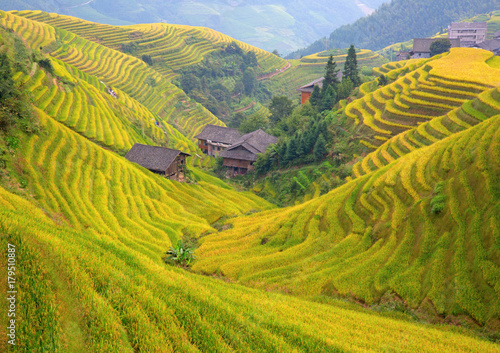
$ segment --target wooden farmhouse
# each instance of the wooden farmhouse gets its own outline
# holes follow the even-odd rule
[[[431,44],[440,38],[415,38],[413,41],[413,49],[410,53],[412,59],[421,58],[430,58],[430,54],[431,50],[430,51]],[[450,42],[452,48],[461,46],[461,41],[457,38],[453,39],[449,38]]]
[[[324,77],[315,80],[303,86],[302,86],[298,89],[301,93],[301,105],[305,104],[308,100],[309,100],[314,88],[314,86],[318,86],[321,89],[323,85]]]
[[[223,158],[223,166],[225,166],[231,176],[239,174],[246,174],[248,171],[253,169],[253,164],[257,159],[257,155],[265,152],[268,146],[277,142],[277,137],[271,136],[260,129],[258,130],[244,135],[219,155]]]
[[[315,80],[297,89],[301,92],[301,105],[302,105],[308,101],[314,89],[314,86],[318,86],[321,89],[323,85],[324,77]],[[343,74],[340,70],[337,74],[337,77],[341,82]]]
[[[145,145],[136,143],[126,155],[125,158],[130,161],[136,163],[149,170],[170,179],[177,180],[183,180],[186,166],[186,157],[190,156],[189,154],[176,150],[162,147]]]
[[[198,145],[201,150],[207,155],[216,157],[221,152],[225,150],[240,138],[241,136],[237,129],[207,124],[204,128],[202,132],[195,137],[198,141]]]

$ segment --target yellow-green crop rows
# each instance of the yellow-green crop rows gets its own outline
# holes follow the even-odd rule
[[[427,300],[431,301],[440,315],[466,313],[482,324],[494,323],[500,311],[498,248],[500,220],[496,211],[500,204],[500,168],[498,161],[500,154],[500,115],[496,115],[466,130],[407,154],[396,161],[358,178],[324,196],[294,207],[231,220],[232,229],[205,237],[197,252],[198,258],[193,270],[205,273],[222,273],[230,279],[262,289],[275,288],[296,295],[309,297],[324,294],[337,294],[354,297],[368,304],[376,302],[387,292],[393,292],[412,307],[423,309]],[[432,212],[435,197],[441,197],[441,212]],[[434,193],[437,184],[442,184],[441,191]]]
[[[162,133],[155,125],[156,120],[161,121],[167,132],[174,130],[170,124],[188,129],[181,132],[190,140],[207,123],[219,125],[225,125],[207,110],[198,105],[195,111],[196,117],[189,113],[191,104],[187,102],[189,98],[179,89],[153,69],[149,67],[141,60],[83,38],[65,29],[54,28],[10,13],[2,13],[1,23],[6,26],[21,31],[32,23],[39,24],[52,29],[59,44],[54,50],[49,52],[55,63],[71,73],[62,75],[74,75],[86,81],[97,89],[106,92],[108,88],[112,88],[117,94],[119,102],[128,106],[130,110],[128,115],[137,114],[128,119],[141,128],[143,124],[157,140],[162,138]],[[184,138],[181,143],[176,137],[176,133],[166,137],[170,146],[177,147],[187,144],[185,151],[194,154],[202,155],[198,148],[191,142]],[[62,106],[53,112],[58,113],[58,109],[62,109],[62,120],[66,120],[66,116],[71,108],[73,92],[69,92],[65,100],[60,102]],[[22,12],[23,15],[32,14],[37,18],[42,15],[52,19],[52,15],[40,13]],[[101,106],[102,108],[114,103],[110,95]],[[113,144],[111,135],[103,143]],[[123,147],[128,147],[129,143],[125,143]],[[19,79],[30,79],[23,76]],[[137,106],[143,106],[138,111]],[[69,25],[74,23],[68,20]],[[71,25],[65,27],[71,29]],[[58,64],[59,59],[62,63]]]
[[[498,352],[498,347],[490,343],[455,333],[390,318],[381,317],[345,304],[307,302],[291,296],[265,292],[177,270],[162,264],[159,255],[153,255],[132,241],[96,234],[91,231],[74,229],[63,224],[56,224],[41,211],[25,200],[0,188],[0,228],[4,235],[0,243],[6,248],[8,243],[16,246],[18,285],[19,315],[24,319],[17,322],[17,332],[23,339],[18,341],[17,350],[25,352],[41,351],[41,347],[49,351],[82,350],[108,352],[152,351],[161,347],[161,352],[192,352],[196,351],[241,352],[382,352],[387,351],[410,352],[441,352],[449,350],[456,352]],[[141,233],[136,233],[133,238],[141,241]],[[35,305],[37,310],[29,310],[30,304]]]
[[[50,24],[55,27],[67,30],[89,40],[117,50],[121,50],[121,45],[135,43],[137,47],[134,52],[134,56],[150,55],[153,60],[155,70],[162,74],[165,78],[169,79],[177,76],[174,72],[184,67],[200,62],[204,56],[226,44],[236,42],[244,51],[254,51],[263,72],[271,72],[284,66],[286,61],[270,53],[242,42],[208,28],[179,25],[173,25],[161,23],[124,26],[117,26],[101,25],[67,16],[34,11],[20,11],[12,13]]]
[[[424,145],[426,146],[457,132],[468,128],[494,115],[500,114],[500,93],[497,87],[490,90],[482,92],[471,101],[467,101],[460,107],[451,111],[446,115],[434,118],[421,124],[417,127],[397,135],[384,142],[379,148],[369,154],[366,158],[354,165],[353,171],[356,176],[363,175],[391,162],[396,159]]]
[[[354,120],[356,124],[362,126],[362,130],[368,135],[373,136],[364,141],[366,145],[376,147],[381,145],[385,140],[402,132],[436,117],[444,115],[475,97],[479,93],[500,84],[499,71],[487,65],[486,61],[491,57],[492,53],[480,50],[474,50],[463,48],[452,49],[450,54],[437,59],[417,61],[413,60],[386,64],[377,71],[386,74],[393,82],[372,92],[367,93],[361,98],[350,103],[345,109],[345,114]],[[463,109],[468,109],[466,104]],[[457,62],[461,64],[451,64]]]

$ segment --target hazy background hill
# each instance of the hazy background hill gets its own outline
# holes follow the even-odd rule
[[[500,9],[499,0],[444,0],[440,1],[428,0],[395,0],[384,4],[371,15],[357,20],[356,22],[339,27],[326,38],[319,39],[308,47],[297,51],[287,57],[292,58],[297,58],[315,53],[330,48],[345,48],[352,44],[358,47],[374,50],[378,50],[393,43],[405,41],[412,38],[426,37],[446,29],[451,22],[463,20],[471,17],[476,14],[485,13]]]
[[[234,0],[227,1],[217,0],[200,1],[184,0],[121,0],[112,2],[104,0],[37,0],[33,1],[11,0],[0,0],[0,10],[40,10],[70,15],[92,21],[117,25],[140,23],[162,22],[209,27],[243,41],[269,51],[277,50],[285,54],[303,47],[320,37],[327,35],[335,28],[352,22],[369,13],[380,6],[385,0],[338,0],[334,1],[320,0],[314,1],[298,0],[293,2],[281,0],[260,0],[256,1]]]

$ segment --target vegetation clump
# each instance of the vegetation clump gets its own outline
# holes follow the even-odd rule
[[[192,261],[196,259],[193,253],[195,251],[190,247],[185,245],[182,240],[179,240],[175,246],[169,248],[165,255],[165,259],[164,261],[168,264],[174,264],[188,267]]]

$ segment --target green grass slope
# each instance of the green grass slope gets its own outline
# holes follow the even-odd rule
[[[475,126],[405,155],[392,163],[358,178],[323,196],[301,205],[276,211],[263,212],[256,215],[232,220],[232,229],[205,237],[197,252],[198,260],[193,270],[204,273],[220,273],[233,280],[259,288],[282,290],[299,296],[332,295],[352,296],[365,303],[375,303],[389,293],[394,293],[413,308],[443,316],[467,314],[482,324],[497,328],[500,306],[499,277],[499,242],[500,170],[498,162],[500,155],[500,115],[495,115]]]
[[[333,54],[333,59],[339,69],[342,70],[346,59],[346,50],[336,50],[334,51],[324,51],[298,59],[289,60],[291,67],[282,73],[271,78],[262,81],[271,92],[275,95],[284,95],[296,101],[300,99],[300,94],[296,89],[325,75],[325,67],[330,54]],[[359,68],[365,66],[369,68],[374,68],[382,65],[387,61],[383,57],[369,50],[358,50],[357,59]]]

